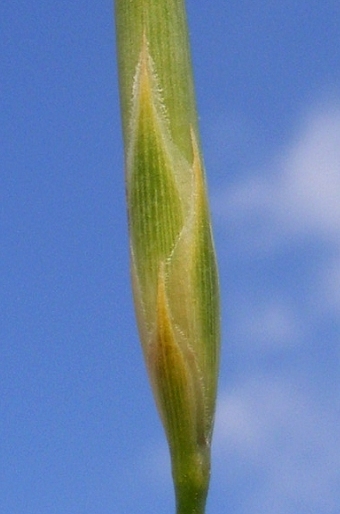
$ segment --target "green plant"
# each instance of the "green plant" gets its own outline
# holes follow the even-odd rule
[[[130,234],[131,262],[134,296],[140,336],[153,391],[169,443],[178,514],[204,514],[210,475],[210,449],[216,396],[219,354],[219,303],[218,280],[202,160],[200,149],[184,0],[115,0],[122,117],[125,148],[127,198]]]

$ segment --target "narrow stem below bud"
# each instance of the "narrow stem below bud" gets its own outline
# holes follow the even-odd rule
[[[204,514],[209,484],[210,474],[210,458],[208,448],[202,451],[198,448],[194,454],[181,457],[179,467],[173,461],[173,477],[176,495],[176,502],[177,514]]]

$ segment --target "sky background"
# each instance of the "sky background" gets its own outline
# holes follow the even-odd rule
[[[118,96],[112,1],[67,0],[2,0],[0,8],[0,383],[0,512],[4,514],[173,514],[174,504],[166,442],[150,393],[137,334],[130,288],[121,131]],[[220,271],[223,309],[223,343],[219,393],[213,448],[213,468],[207,514],[338,514],[340,507],[340,342],[340,4],[338,0],[187,0],[199,114]]]

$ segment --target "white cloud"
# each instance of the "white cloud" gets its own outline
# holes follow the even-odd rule
[[[276,298],[263,298],[256,303],[248,301],[237,303],[237,307],[233,312],[228,325],[229,344],[233,343],[239,351],[245,350],[249,355],[253,352],[267,352],[273,350],[278,350],[289,349],[298,343],[302,343],[303,339],[300,320],[287,300]]]
[[[219,193],[213,201],[216,221],[224,229],[226,251],[235,268],[241,267],[244,276],[227,291],[228,317],[226,354],[230,351],[236,365],[229,389],[222,392],[218,406],[214,442],[214,463],[219,487],[241,492],[234,511],[240,514],[333,514],[339,510],[340,500],[340,412],[334,407],[339,404],[339,389],[332,381],[337,365],[334,360],[340,353],[334,346],[334,327],[339,326],[340,302],[340,103],[328,104],[312,111],[286,149],[268,163],[264,170],[242,176],[239,183]],[[273,357],[272,349],[286,350],[284,363]],[[245,354],[248,358],[245,369]]]
[[[318,321],[329,315],[340,315],[340,106],[339,102],[332,102],[312,110],[283,152],[267,164],[263,170],[257,170],[238,183],[228,187],[213,198],[213,206],[219,230],[223,227],[228,258],[236,260],[241,256],[244,262],[260,258],[274,258],[294,249],[290,254],[291,269],[303,260],[310,269],[308,283],[303,286],[298,273],[294,285],[286,283],[291,289],[282,296],[278,284],[284,288],[284,278],[274,286],[272,294],[266,295],[264,291],[257,291],[255,306],[253,293],[249,299],[243,299],[244,309],[237,298],[228,299],[229,303],[237,303],[238,307],[233,320],[229,325],[231,340],[249,342],[250,336],[255,343],[255,347],[270,345],[280,347],[303,342]],[[249,280],[256,280],[255,275],[249,274]],[[290,305],[286,298],[294,299]],[[304,294],[303,305],[300,297]]]
[[[340,238],[340,110],[334,106],[326,111],[315,113],[308,119],[303,131],[297,142],[289,153],[284,163],[284,170],[282,184],[282,201],[284,209],[281,215],[289,220],[291,230],[307,230],[314,231],[322,236],[334,237],[339,244]]]
[[[327,265],[321,270],[316,280],[315,296],[317,300],[316,305],[316,310],[321,312],[321,314],[326,313],[334,313],[337,317],[340,313],[340,255],[333,259],[331,258],[327,261]]]
[[[237,490],[244,481],[245,476],[252,476],[253,488],[247,487],[248,494],[239,502],[240,514],[246,513],[261,514],[332,513],[339,504],[340,496],[338,485],[340,481],[340,455],[339,416],[318,402],[313,395],[295,381],[286,379],[262,377],[262,379],[249,381],[233,391],[225,392],[220,399],[217,414],[214,448],[214,462],[219,481]]]
[[[264,172],[251,177],[219,194],[214,198],[213,205],[217,220],[226,220],[228,228],[228,236],[241,247],[241,251],[256,252],[265,252],[278,246],[285,245],[301,235],[320,237],[340,246],[340,107],[336,104],[313,112],[305,121],[297,136],[283,154],[268,164]]]

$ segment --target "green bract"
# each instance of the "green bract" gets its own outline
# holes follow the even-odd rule
[[[130,234],[131,260],[134,295],[141,341],[154,393],[169,443],[177,503],[177,514],[200,514],[204,512],[210,472],[210,449],[217,384],[219,352],[219,304],[218,281],[202,161],[199,149],[194,96],[188,46],[184,5],[182,0],[116,0],[116,9],[122,112],[126,153],[126,179]]]

